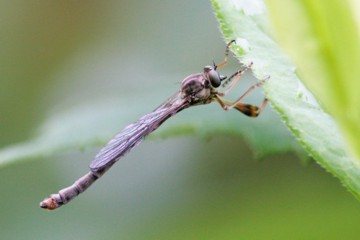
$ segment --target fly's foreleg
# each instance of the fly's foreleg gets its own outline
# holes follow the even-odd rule
[[[223,61],[222,63],[216,65],[214,64],[215,65],[214,68],[216,71],[219,67],[220,68],[226,65],[228,61],[228,56],[230,51],[230,47],[232,43],[235,43],[235,40],[231,40],[227,45],[226,47],[224,60]]]

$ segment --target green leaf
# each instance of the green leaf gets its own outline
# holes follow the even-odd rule
[[[249,1],[211,0],[222,31],[227,42],[233,39],[237,40],[237,45],[232,48],[234,52],[242,63],[247,64],[254,62],[253,68],[254,75],[259,79],[264,79],[268,74],[272,77],[263,87],[266,94],[269,99],[272,106],[280,115],[283,120],[299,141],[308,152],[316,161],[328,171],[340,179],[347,188],[360,200],[360,170],[359,163],[346,152],[346,146],[339,130],[333,118],[323,110],[312,95],[301,82],[295,72],[295,67],[291,62],[283,53],[280,48],[270,35],[268,29],[268,23],[266,19],[266,8],[263,1]],[[289,24],[298,24],[297,21],[293,21],[287,20]]]
[[[360,93],[359,95],[360,83],[359,79],[360,69],[358,66],[360,62],[360,20],[356,21],[356,17],[360,15],[355,11],[358,1],[342,0],[336,0],[330,1],[326,4],[319,1],[281,1],[268,1],[269,8],[273,24],[276,31],[277,38],[298,65],[300,73],[304,82],[320,101],[326,110],[337,120],[349,146],[359,161],[360,159]],[[292,23],[296,22],[296,28]],[[353,2],[354,6],[350,6]]]

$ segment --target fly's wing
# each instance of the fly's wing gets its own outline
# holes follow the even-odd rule
[[[177,92],[174,96],[170,98],[152,112],[142,117],[136,122],[130,125],[125,128],[114,137],[108,143],[96,156],[94,160],[90,163],[90,167],[92,171],[99,171],[109,167],[117,161],[120,157],[124,155],[130,150],[142,141],[145,136],[149,134],[156,129],[166,120],[173,115],[190,105],[185,99],[181,99],[181,93]]]

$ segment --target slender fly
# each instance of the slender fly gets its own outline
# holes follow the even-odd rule
[[[261,86],[267,79],[261,81],[253,85],[235,101],[226,100],[224,98],[238,82],[243,74],[252,67],[252,63],[228,77],[221,75],[217,70],[227,64],[230,47],[235,41],[233,40],[227,44],[225,52],[225,57],[223,62],[217,65],[214,62],[213,66],[205,66],[202,73],[191,74],[182,81],[180,88],[175,94],[150,113],[145,115],[135,122],[129,125],[116,135],[103,147],[90,164],[90,171],[76,181],[70,186],[65,188],[45,199],[40,203],[40,207],[45,209],[54,210],[67,203],[83,192],[105,173],[116,162],[123,156],[142,141],[146,136],[158,128],[165,121],[182,110],[192,106],[207,104],[214,102],[218,102],[224,110],[229,110],[233,108],[250,117],[257,117],[268,103],[266,97],[259,107],[248,104],[242,103],[242,100],[252,91],[257,87]],[[221,85],[226,88],[222,93],[218,90]]]

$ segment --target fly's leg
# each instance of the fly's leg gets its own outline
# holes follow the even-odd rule
[[[227,79],[225,81],[222,86],[224,87],[231,82],[232,82],[230,86],[222,93],[217,93],[220,95],[218,96],[223,96],[227,95],[238,82],[240,79],[244,74],[247,70],[251,69],[253,62],[252,62],[243,69],[239,71],[238,71],[232,75]],[[233,81],[234,77],[236,79]]]
[[[263,84],[265,84],[263,83],[269,79],[267,78],[253,85],[239,98],[230,105],[223,109],[228,110],[233,108],[245,98],[256,88],[262,85]]]
[[[260,114],[267,104],[268,100],[265,98],[259,107],[252,105],[240,102],[236,104],[233,108],[234,108],[247,116],[252,117],[256,117]],[[221,107],[225,110],[229,110],[229,105],[231,105],[234,103],[228,100],[224,99],[223,99],[217,96],[213,98],[221,105]]]
[[[225,99],[218,97],[222,95],[219,95],[221,94],[215,95],[214,100],[216,100],[221,106],[224,110],[229,110],[233,108],[234,108],[246,115],[252,117],[257,117],[265,107],[269,99],[265,98],[259,107],[248,104],[242,103],[241,101],[247,97],[254,89],[262,85],[266,81],[270,78],[268,77],[263,80],[251,86],[240,98],[233,102]]]
[[[226,65],[228,60],[228,56],[230,51],[230,47],[232,43],[235,43],[235,40],[233,40],[229,42],[226,47],[225,53],[225,57],[223,62],[219,64],[215,65],[214,63],[214,69],[217,70],[217,69],[222,67]]]

